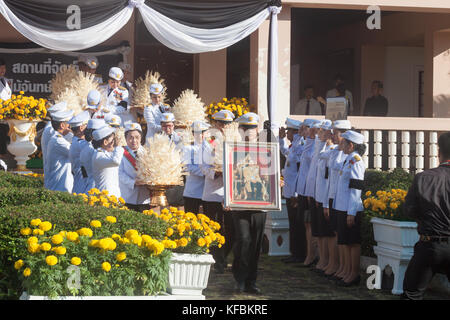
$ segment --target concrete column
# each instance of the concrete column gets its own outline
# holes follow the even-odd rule
[[[450,117],[450,110],[448,106],[450,105],[450,76],[449,72],[450,68],[450,30],[442,30],[434,33],[433,38],[433,117]]]
[[[194,55],[194,91],[198,93],[204,103],[208,105],[213,102],[216,102],[227,96],[226,95],[227,69],[227,58],[226,49],[216,51],[203,53]]]
[[[267,99],[267,87],[268,41],[270,20],[266,20],[262,24],[250,37],[250,104],[253,104],[262,121],[268,120]],[[290,62],[291,44],[291,8],[284,5],[278,17],[278,77],[276,112],[276,118],[272,120],[280,125],[284,124],[285,119],[290,113],[290,70],[291,66]]]

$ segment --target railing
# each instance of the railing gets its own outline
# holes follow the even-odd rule
[[[439,164],[437,143],[439,134],[443,132],[450,131],[450,118],[412,118],[390,117],[370,117],[350,116],[348,119],[354,128],[362,133],[365,137],[365,143],[367,147],[367,151],[363,158],[367,168],[379,170],[392,170],[399,167],[407,171],[417,173],[429,168],[437,167]],[[323,119],[325,116],[315,116],[291,115],[293,119],[303,120],[307,118]]]

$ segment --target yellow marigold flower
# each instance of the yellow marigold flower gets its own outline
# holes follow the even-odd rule
[[[40,251],[40,245],[37,243],[29,243],[28,246],[28,251],[31,253],[36,253]]]
[[[111,267],[110,263],[106,262],[103,262],[102,264],[102,268],[104,271],[109,272],[111,268]]]
[[[80,235],[76,232],[67,232],[67,239],[73,242],[77,241],[79,236]]]
[[[98,220],[93,220],[90,222],[90,226],[94,228],[100,228],[101,226],[101,222]]]
[[[171,228],[167,228],[166,233],[166,235],[170,237],[172,234],[173,236],[174,230]]]
[[[27,244],[36,243],[38,243],[38,238],[34,236],[30,237],[27,239]]]
[[[113,216],[107,216],[105,219],[106,221],[111,223],[115,223],[117,222],[117,218]]]
[[[81,236],[85,236],[92,237],[93,233],[93,231],[89,228],[82,228],[77,231],[77,233]]]
[[[89,246],[94,247],[95,247],[99,244],[99,240],[93,239],[91,241],[90,239]]]
[[[31,269],[29,268],[25,268],[23,272],[23,274],[25,277],[29,277],[31,274]]]
[[[135,244],[139,246],[141,246],[142,242],[142,237],[137,234],[133,234],[129,239],[131,242],[131,243]]]
[[[395,210],[396,208],[397,210],[398,206],[396,202],[392,202],[390,205],[391,208]]]
[[[67,236],[67,232],[65,231],[60,231],[59,234],[60,235],[64,238]]]
[[[364,194],[368,197],[371,196],[372,192],[371,194],[371,191],[368,191]]]
[[[46,242],[42,243],[40,246],[40,250],[45,251],[49,251],[51,248],[51,244]]]
[[[199,245],[201,247],[205,246],[206,242],[205,239],[201,238],[200,237],[197,241],[197,245]]]
[[[56,234],[51,237],[51,240],[53,244],[57,245],[63,242],[63,240],[64,240],[62,235],[60,234]]]
[[[125,233],[125,237],[131,240],[131,238],[133,235],[137,235],[139,234],[137,230],[131,229],[127,230]]]
[[[58,260],[56,256],[52,255],[48,256],[47,256],[45,260],[47,264],[47,265],[52,266],[56,265],[58,262]]]
[[[121,238],[121,236],[117,234],[114,234],[110,237],[115,240],[120,240]]]
[[[62,255],[66,254],[67,250],[65,247],[59,246],[52,249],[52,252],[53,250],[56,254],[60,255]]]
[[[71,264],[72,264],[77,266],[81,264],[81,259],[78,257],[72,257],[71,260]]]
[[[46,221],[39,223],[39,229],[43,230],[45,232],[51,230],[52,226],[52,224],[50,222]]]
[[[116,255],[116,260],[120,262],[126,259],[126,257],[127,257],[125,252],[121,252]]]
[[[23,260],[20,259],[16,261],[14,265],[14,268],[17,270],[21,269],[24,264]]]
[[[34,229],[33,231],[33,235],[43,235],[44,233],[44,231],[40,229]]]
[[[107,190],[103,190],[102,189],[101,194],[106,195],[110,194],[109,193],[109,191]]]
[[[120,196],[118,200],[121,204],[125,204],[125,200],[121,197]]]
[[[142,240],[145,244],[151,242],[152,239],[151,236],[147,235],[142,235]]]
[[[178,245],[182,247],[184,247],[188,244],[188,240],[187,239],[183,237],[184,238],[179,239],[178,241]]]
[[[21,235],[26,235],[24,236],[29,235],[33,232],[32,231],[31,228],[27,227],[28,228],[22,228],[20,231]]]
[[[171,240],[163,240],[162,243],[163,244],[165,248],[174,249],[177,247],[176,242]]]

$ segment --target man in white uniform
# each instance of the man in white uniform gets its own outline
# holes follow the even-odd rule
[[[52,115],[52,126],[56,133],[49,140],[47,152],[47,158],[48,164],[46,165],[47,171],[43,174],[48,176],[48,183],[47,188],[51,190],[64,191],[71,193],[73,188],[73,177],[71,168],[71,164],[69,156],[70,144],[64,137],[71,131],[68,122],[73,116],[73,110],[67,110],[58,112]]]
[[[81,151],[88,143],[85,139],[85,130],[90,117],[88,111],[84,111],[77,115],[72,118],[69,122],[69,124],[74,135],[70,148],[69,157],[71,162],[72,168],[72,173],[74,177],[74,184],[72,192],[75,193],[81,193],[85,190],[87,181],[84,177],[81,168],[80,157]]]
[[[123,157],[119,167],[119,178],[120,176],[119,184],[122,198],[125,200],[126,206],[130,209],[140,212],[148,209],[150,201],[148,188],[136,182],[137,171],[136,162],[138,156],[143,152],[143,148],[141,145],[142,129],[140,125],[136,123],[127,123],[125,127],[125,138],[128,145],[123,147],[124,151]]]
[[[178,133],[174,131],[174,124],[175,118],[173,114],[168,112],[161,115],[161,132],[167,135],[172,142],[177,146],[177,148],[181,149],[183,148],[181,136]]]
[[[109,76],[108,83],[100,86],[106,99],[106,104],[105,109],[107,109],[113,114],[121,116],[121,118],[124,117],[124,121],[130,120],[129,117],[131,116],[127,110],[128,106],[129,98],[129,93],[127,89],[121,86],[121,82],[123,78],[123,72],[120,68],[116,67],[112,67],[109,72]]]
[[[151,105],[145,106],[144,111],[144,117],[147,123],[147,130],[146,139],[153,137],[154,134],[161,131],[161,118],[163,113],[169,112],[170,107],[162,102],[162,95],[164,92],[164,87],[159,84],[152,84],[149,89],[152,101]]]
[[[78,60],[78,64],[79,70],[88,73],[95,75],[95,79],[99,84],[103,83],[102,77],[100,74],[96,74],[96,70],[99,66],[98,59],[94,56],[85,55],[81,55]]]

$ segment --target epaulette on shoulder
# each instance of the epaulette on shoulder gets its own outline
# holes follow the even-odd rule
[[[337,147],[333,146],[329,148],[331,149],[329,150],[333,150]]]
[[[353,157],[356,161],[360,161],[361,159],[362,158],[358,155],[356,153]]]
[[[117,87],[121,90],[127,90],[125,87],[121,86]]]

